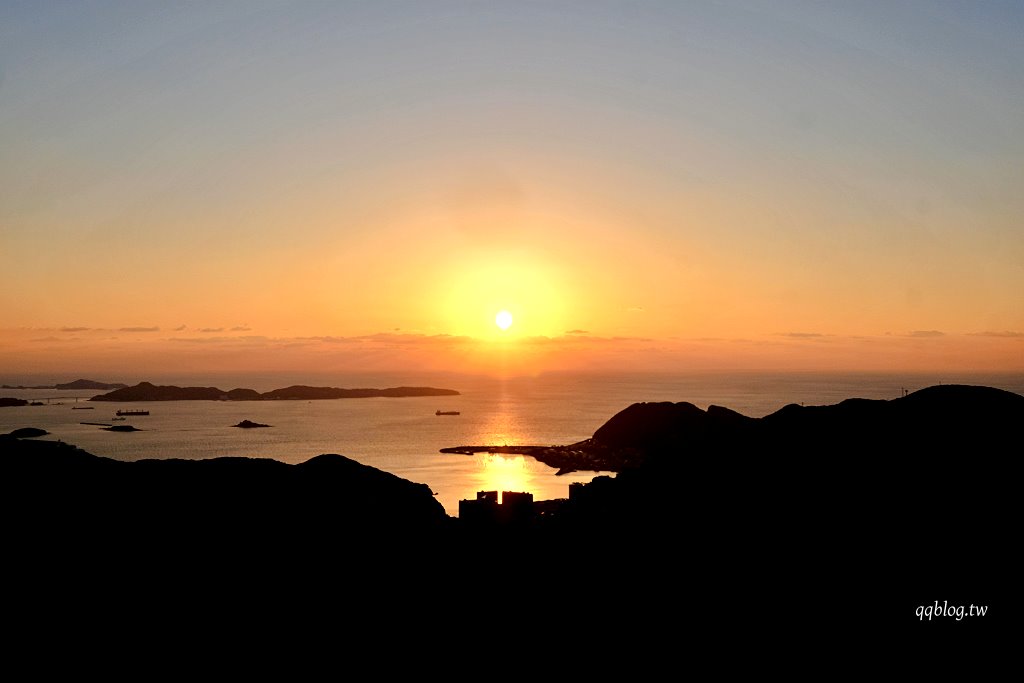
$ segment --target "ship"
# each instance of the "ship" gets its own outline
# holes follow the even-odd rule
[[[118,410],[116,413],[117,416],[142,416],[150,414],[148,410]]]
[[[447,415],[460,415],[460,411],[446,411],[437,410],[434,414],[438,416]]]

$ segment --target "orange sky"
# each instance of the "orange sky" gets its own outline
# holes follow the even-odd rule
[[[181,5],[136,12],[130,2],[97,8],[33,5],[0,9],[0,96],[0,374],[105,372],[138,376],[167,369],[401,370],[405,368],[514,373],[561,369],[1024,370],[1024,92],[1019,8],[872,3],[820,6],[731,2],[662,8],[567,2],[535,5],[441,2],[353,10],[349,5]],[[504,333],[493,322],[503,308],[516,322]]]

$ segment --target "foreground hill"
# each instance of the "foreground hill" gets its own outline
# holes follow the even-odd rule
[[[414,483],[339,455],[325,454],[295,465],[264,458],[223,457],[201,460],[151,459],[128,462],[96,456],[61,442],[28,440],[5,434],[0,439],[3,455],[0,466],[5,481],[17,483],[4,504],[19,500],[31,508],[35,529],[64,534],[74,528],[95,539],[105,534],[122,535],[128,532],[155,538],[163,534],[192,538],[219,537],[218,527],[236,539],[259,536],[265,542],[329,525],[334,534],[394,533],[398,530],[421,530],[449,521],[443,508],[426,485]]]
[[[92,397],[90,401],[113,401],[124,402],[147,401],[205,400],[251,401],[256,400],[308,400],[377,397],[402,397],[459,395],[459,391],[430,387],[398,387],[381,389],[365,388],[355,388],[351,389],[297,385],[262,393],[247,388],[238,388],[227,391],[214,387],[181,387],[170,385],[159,386],[145,381],[136,385],[115,390],[108,393]]]
[[[715,406],[705,411],[687,403],[634,404],[596,430],[591,445],[604,453],[618,453],[628,465],[614,478],[600,477],[583,489],[569,510],[575,532],[618,534],[633,552],[654,554],[658,571],[670,566],[715,586],[729,585],[728,604],[782,601],[791,608],[816,610],[834,600],[856,611],[839,621],[877,630],[889,614],[911,615],[917,606],[942,601],[1000,605],[990,622],[1020,606],[1018,578],[1023,568],[1016,549],[1024,396],[988,387],[946,385],[931,387],[891,401],[852,399],[831,406],[789,406],[758,420]]]

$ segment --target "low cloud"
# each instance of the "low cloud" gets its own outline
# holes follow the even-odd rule
[[[154,326],[152,327],[123,327],[118,329],[119,332],[155,332],[159,331],[159,327]]]
[[[61,327],[60,330],[62,332],[78,332],[87,331],[91,329],[87,327]]]
[[[217,333],[225,331],[223,327],[219,327],[217,328],[200,328],[197,332],[206,333]]]
[[[806,332],[785,332],[787,333],[782,333],[778,336],[783,336],[791,338],[801,339],[820,338],[826,336],[822,333]]]
[[[589,331],[580,329],[576,329],[572,330],[569,330],[564,333],[567,335],[584,335],[589,334]]]
[[[931,338],[942,337],[946,334],[937,330],[919,330],[910,332],[907,336],[915,338]]]
[[[230,329],[230,331],[251,331],[252,328],[245,326],[235,326]]]
[[[182,331],[186,329],[186,327],[185,325],[181,325],[173,329],[173,331]]]

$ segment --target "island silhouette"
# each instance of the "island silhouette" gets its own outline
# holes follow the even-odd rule
[[[215,592],[240,610],[251,597],[279,606],[303,599],[373,614],[441,601],[444,609],[467,609],[496,582],[512,601],[567,591],[578,597],[573,614],[635,624],[630,636],[653,635],[652,608],[715,628],[731,628],[736,622],[811,632],[854,627],[878,634],[917,626],[914,607],[940,600],[993,604],[989,625],[1016,607],[1020,429],[1024,422],[1024,396],[990,387],[941,384],[890,400],[849,399],[829,406],[789,405],[760,419],[724,408],[665,402],[633,404],[612,417],[583,443],[520,451],[565,471],[614,471],[572,488],[568,499],[548,502],[510,491],[517,514],[449,517],[425,484],[414,483],[332,453],[295,465],[259,458],[111,460],[59,442],[0,435],[4,516],[9,521],[8,557],[16,558],[14,585],[47,585],[50,594],[81,600],[68,581],[102,587],[105,595],[160,586],[160,600],[192,600]],[[482,491],[477,500],[489,506],[492,493]],[[494,447],[447,448],[457,453]]]
[[[172,385],[155,385],[149,382],[141,382],[136,385],[117,389],[105,394],[94,396],[89,401],[117,401],[121,402],[199,400],[253,401],[266,400],[311,400],[372,397],[407,397],[460,395],[457,390],[429,387],[413,387],[405,386],[379,389],[373,388],[343,388],[296,385],[261,393],[252,389],[238,388],[227,391],[214,387],[180,387]]]

